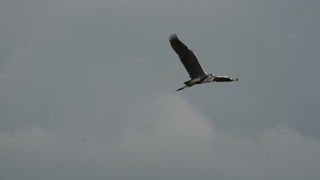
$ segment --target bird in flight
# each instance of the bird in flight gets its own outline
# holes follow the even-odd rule
[[[176,34],[172,34],[169,38],[169,41],[174,51],[176,52],[189,75],[191,79],[183,83],[186,85],[176,90],[177,91],[183,90],[183,89],[191,87],[194,85],[213,82],[226,82],[237,81],[240,79],[238,78],[234,78],[236,79],[231,78],[228,76],[218,76],[210,73],[206,73],[201,66],[197,57],[196,54],[183,43],[180,41]]]

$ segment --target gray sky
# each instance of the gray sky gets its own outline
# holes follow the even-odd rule
[[[319,78],[320,16],[320,0],[245,0],[239,1],[225,0],[205,1],[162,0],[108,0],[104,1],[66,0],[53,1],[45,0],[8,0],[0,3],[0,179],[6,180],[63,179],[113,179],[154,180],[173,179],[177,180],[210,179],[224,180],[285,179],[320,179],[320,153],[319,112],[320,88]],[[198,86],[179,92],[174,92],[188,79],[188,75],[167,41],[170,33],[177,33],[180,39],[196,52],[207,72],[241,78],[239,82],[219,84],[215,83]]]

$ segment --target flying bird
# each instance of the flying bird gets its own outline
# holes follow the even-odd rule
[[[239,77],[234,79],[228,76],[218,76],[210,73],[206,73],[203,69],[195,53],[183,43],[180,41],[176,34],[172,34],[169,38],[169,41],[174,51],[176,52],[189,75],[191,79],[183,83],[186,85],[176,90],[177,91],[183,90],[183,89],[191,87],[194,85],[213,82],[224,82],[239,81]]]

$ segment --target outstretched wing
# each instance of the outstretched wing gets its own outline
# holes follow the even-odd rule
[[[195,78],[199,76],[200,75],[205,74],[205,73],[199,62],[197,57],[195,53],[179,40],[176,34],[172,34],[169,38],[169,41],[173,49],[178,55],[182,63],[189,74],[190,78]]]

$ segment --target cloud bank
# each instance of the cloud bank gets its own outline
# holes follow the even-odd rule
[[[230,136],[217,132],[209,120],[187,102],[178,96],[170,94],[161,94],[148,98],[129,110],[125,110],[121,126],[115,125],[112,120],[104,116],[103,108],[93,114],[83,114],[78,116],[70,115],[68,121],[73,123],[66,128],[50,129],[34,126],[17,129],[13,132],[0,132],[0,141],[1,173],[3,179],[18,179],[22,177],[26,179],[85,179],[89,178],[98,179],[227,179],[298,179],[306,178],[315,179],[320,176],[318,169],[320,163],[320,141],[305,137],[298,133],[283,127],[272,129],[267,129],[255,138],[247,138]],[[114,128],[112,134],[107,131]],[[95,118],[101,115],[101,119]]]

